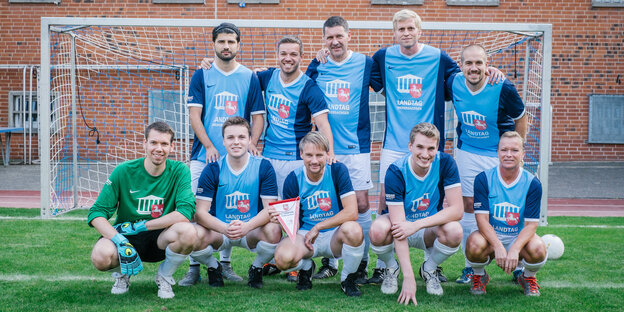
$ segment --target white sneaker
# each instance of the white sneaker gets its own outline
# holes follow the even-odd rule
[[[129,276],[127,275],[122,275],[118,272],[114,272],[113,277],[115,278],[115,282],[112,288],[111,289],[111,293],[116,295],[120,295],[125,293],[128,292],[129,288]]]
[[[431,272],[426,272],[423,267],[424,267],[424,262],[419,271],[420,275],[425,282],[426,284],[426,289],[428,294],[441,296],[443,294],[443,290],[437,275],[435,271]]]
[[[175,282],[172,277],[167,278],[157,273],[156,276],[155,281],[158,287],[158,297],[164,299],[170,299],[174,297],[175,296],[171,286],[175,284]]]
[[[400,270],[399,266],[396,268],[391,268],[385,269],[383,275],[382,274],[383,279],[381,287],[381,292],[385,294],[393,294],[397,292],[398,290],[398,277]]]

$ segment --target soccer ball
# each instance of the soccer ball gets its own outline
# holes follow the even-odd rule
[[[547,248],[548,256],[548,260],[555,260],[561,258],[564,252],[564,244],[562,240],[558,236],[551,234],[547,234],[542,236],[542,238]]]

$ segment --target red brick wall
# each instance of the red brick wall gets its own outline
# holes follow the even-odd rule
[[[624,160],[624,144],[587,144],[588,132],[588,95],[593,93],[604,94],[624,94],[624,82],[616,83],[616,77],[620,74],[620,80],[624,81],[624,59],[622,49],[624,41],[624,8],[606,8],[592,9],[590,0],[547,1],[529,0],[502,0],[499,7],[450,7],[442,0],[426,0],[423,6],[407,6],[420,14],[424,21],[434,22],[493,22],[516,23],[553,23],[553,54],[551,102],[553,108],[552,161]],[[205,5],[152,4],[149,0],[133,1],[97,1],[63,0],[60,5],[46,4],[9,4],[7,0],[0,3],[0,64],[39,64],[40,16],[86,17],[215,18],[214,1],[207,0]],[[390,20],[393,13],[405,6],[372,5],[366,0],[324,1],[283,0],[280,5],[267,5],[249,4],[244,8],[218,0],[217,19],[300,19],[322,20],[331,15],[341,15],[350,20]],[[21,90],[5,70],[0,70],[0,126],[7,126],[6,90]],[[13,158],[20,158],[22,139],[18,134],[13,139]]]

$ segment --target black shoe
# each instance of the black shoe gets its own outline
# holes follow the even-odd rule
[[[207,267],[207,272],[209,283],[210,286],[215,287],[223,287],[224,285],[222,271],[222,267],[221,263],[218,263],[218,267],[216,268]]]
[[[314,262],[312,262],[312,265],[310,269],[306,270],[300,270],[298,275],[298,279],[296,288],[299,290],[307,290],[312,288],[312,274],[314,273],[316,266]]]
[[[439,281],[443,283],[444,283],[448,281],[447,277],[443,274],[443,270],[442,267],[438,266],[437,267],[435,273],[437,276]]]
[[[372,277],[368,279],[367,283],[370,284],[375,284],[377,285],[382,283],[383,281],[383,277],[382,275],[384,271],[384,269],[380,268],[375,268],[373,272],[373,273]]]
[[[329,265],[330,259],[328,258],[322,258],[321,262],[322,264],[317,273],[312,276],[313,279],[322,279],[332,277],[336,275],[337,273],[337,269],[332,267]]]
[[[368,282],[368,278],[367,267],[368,263],[365,261],[361,261],[357,270],[354,274],[356,274],[356,276],[355,283],[358,285],[362,285],[367,283]]]
[[[342,290],[347,296],[352,297],[357,297],[361,296],[361,292],[358,287],[358,286],[355,281],[357,278],[357,273],[355,272],[350,274],[349,274],[346,279],[342,282],[341,283],[341,288]]]
[[[265,276],[269,276],[277,274],[281,272],[281,270],[279,270],[275,264],[269,263],[267,263],[263,265],[262,270],[262,275]]]
[[[259,289],[263,287],[262,276],[262,268],[251,265],[248,271],[248,284],[250,287]]]

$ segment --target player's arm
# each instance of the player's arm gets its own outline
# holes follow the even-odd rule
[[[227,224],[210,214],[210,208],[212,203],[212,199],[201,199],[197,198],[197,210],[195,215],[195,219],[197,223],[210,230],[213,230],[223,234],[227,234]]]
[[[531,184],[530,184],[525,203],[524,217],[525,223],[523,228],[518,235],[514,243],[510,247],[508,251],[508,267],[505,268],[505,272],[509,274],[515,269],[519,258],[519,253],[534,236],[536,234],[541,206],[542,190],[541,183],[535,177]]]
[[[252,154],[256,156],[260,156],[261,154],[257,147],[261,136],[264,129],[264,118],[263,114],[253,114],[252,116],[251,137],[250,141],[249,150]]]
[[[313,250],[313,244],[320,231],[331,228],[339,226],[348,221],[356,221],[358,216],[357,211],[357,202],[354,190],[340,198],[343,208],[335,215],[323,221],[318,223],[311,229],[306,234],[304,238],[304,242],[307,247],[311,250]]]
[[[401,291],[398,300],[399,303],[409,304],[410,299],[416,305],[416,300],[415,296],[416,292],[416,284],[410,258],[408,241],[406,237],[400,239],[395,237],[394,242],[395,251],[403,274],[403,281]],[[404,204],[402,203],[388,203],[388,208],[390,220],[393,225],[399,224],[412,223],[407,221],[405,217]]]
[[[334,151],[333,135],[331,129],[328,119],[328,113],[326,112],[314,116],[315,123],[318,127],[320,132],[328,139],[329,145],[328,159],[328,163],[331,164],[336,162]]]
[[[190,107],[189,117],[192,128],[196,135],[198,139],[204,147],[206,151],[206,163],[212,162],[218,160],[219,156],[220,156],[212,141],[209,138],[206,131],[202,120],[201,119],[202,107]]]
[[[237,239],[241,238],[245,236],[251,231],[266,224],[270,221],[270,217],[267,209],[262,209],[259,213],[247,222],[232,222],[227,228],[227,236],[232,239]],[[275,200],[262,199],[263,207],[269,207],[269,203]]]
[[[440,178],[443,189],[444,187],[445,196],[447,203],[447,207],[435,214],[426,218],[419,220],[422,221],[422,227],[430,227],[445,224],[454,221],[458,221],[462,218],[464,210],[460,179],[456,163],[452,157],[444,153],[440,153]]]
[[[484,171],[476,176],[474,183],[474,207],[476,223],[479,231],[494,249],[496,261],[498,266],[504,269],[504,264],[507,256],[507,252],[503,244],[498,238],[493,226],[489,222],[489,189],[487,185],[487,179]]]
[[[254,73],[251,78],[248,94],[248,106],[251,107],[251,138],[249,147],[249,151],[256,156],[260,156],[261,154],[257,146],[264,129],[264,116],[266,113],[265,103],[262,94],[262,90],[258,76]]]
[[[514,120],[515,126],[515,131],[518,132],[523,139],[523,141],[526,141],[526,136],[528,129],[528,123],[527,114],[524,114],[523,116],[518,119]]]

